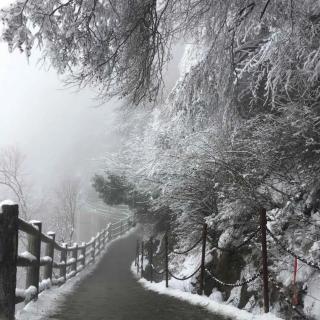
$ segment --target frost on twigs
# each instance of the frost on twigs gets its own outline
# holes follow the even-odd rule
[[[31,1],[23,0],[1,11],[1,17],[5,27],[2,37],[8,44],[10,51],[18,49],[29,57],[33,48],[37,46],[41,48],[54,67],[61,73],[70,73],[69,84],[77,83],[81,87],[92,84],[98,87],[99,94],[103,99],[114,95],[125,96],[136,104],[143,100],[147,102],[154,99],[160,91],[162,83],[162,67],[169,58],[168,49],[172,37],[169,27],[170,20],[162,18],[172,5],[167,5],[157,9],[156,1],[135,1],[131,3],[124,1],[67,1],[62,4],[49,0],[41,0]]]

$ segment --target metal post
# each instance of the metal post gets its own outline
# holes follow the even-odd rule
[[[2,205],[2,215],[0,206],[0,319],[9,320],[15,320],[15,297],[16,281],[17,263],[18,241],[18,213],[19,215],[18,205]]]
[[[203,224],[202,241],[202,249],[201,264],[200,283],[200,295],[203,295],[204,293],[204,288],[205,270],[205,256],[206,248],[207,230],[207,224],[205,223]]]
[[[140,273],[141,271],[141,277],[143,277],[144,267],[144,241],[142,241],[141,244],[141,268]]]
[[[260,210],[260,219],[261,233],[262,255],[262,261],[263,283],[263,288],[264,308],[264,312],[267,313],[269,312],[269,298],[268,277],[268,271],[267,250],[267,243],[266,234],[267,226],[266,209],[262,208]]]
[[[166,284],[167,289],[169,286],[169,276],[168,259],[168,253],[169,255],[168,248],[168,233],[166,233],[165,236],[165,268]]]

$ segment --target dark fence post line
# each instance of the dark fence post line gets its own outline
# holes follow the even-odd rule
[[[139,266],[139,240],[138,239],[136,243],[136,247],[135,262],[135,266]],[[139,270],[138,271],[139,273]]]
[[[38,231],[37,235],[28,235],[28,244],[27,248],[28,252],[32,254],[36,259],[36,263],[33,265],[28,267],[27,269],[26,284],[26,288],[30,288],[28,287],[33,286],[36,288],[36,292],[35,299],[37,299],[39,291],[39,279],[40,267],[41,245],[41,244],[42,223],[38,222],[33,224],[38,227]]]
[[[150,261],[149,262],[151,267],[150,270],[150,274],[151,284],[153,281],[153,239],[151,236],[150,241],[150,252],[149,257]]]
[[[95,257],[98,255],[99,251],[99,233],[98,233],[95,238]]]
[[[7,320],[15,320],[15,297],[16,281],[17,263],[18,241],[18,216],[19,212],[18,205],[2,205],[2,215],[0,206],[0,319]]]
[[[137,242],[136,255],[136,259],[137,273],[141,272],[140,271],[140,244],[138,240]]]
[[[166,280],[165,278],[166,284],[167,289],[169,286],[169,269],[168,264],[169,256],[168,258],[169,253],[168,246],[168,234],[166,231],[165,238],[165,274]]]
[[[74,247],[76,247],[72,252],[72,258],[75,259],[74,263],[72,263],[71,267],[71,271],[73,271],[77,272],[77,265],[78,249],[78,244],[76,244],[76,246]]]
[[[47,234],[49,235],[48,236],[52,238],[52,241],[46,245],[46,250],[45,255],[51,258],[51,263],[47,264],[44,269],[44,278],[52,280],[53,265],[54,257],[54,249],[55,237],[55,233],[51,232]]]
[[[75,266],[75,270],[77,274],[77,269],[78,261],[79,253],[78,244],[76,244],[76,250],[75,259],[76,259]]]
[[[141,277],[143,277],[144,265],[144,241],[142,241],[141,244],[141,267],[140,271],[141,273]]]
[[[106,233],[106,229],[104,229],[103,232],[102,245],[104,249],[105,247]]]
[[[63,264],[60,269],[60,277],[63,277],[66,282],[66,274],[67,266],[66,268],[67,258],[67,244],[64,244],[65,249],[61,251],[60,256],[60,263]]]
[[[139,274],[140,270],[140,244],[138,240],[137,245],[137,271]]]
[[[136,243],[136,247],[135,256],[134,265],[137,266],[137,259],[138,245],[138,239]]]
[[[87,243],[83,242],[82,243],[83,248],[81,250],[81,254],[83,257],[82,263],[83,267],[84,268],[86,264],[86,244]]]
[[[97,255],[99,255],[101,247],[100,244],[101,246],[101,232],[99,232],[98,235],[97,241],[98,239],[97,248]]]
[[[95,253],[96,247],[96,239],[94,238],[92,245],[92,256],[91,256],[93,263],[95,260],[95,255],[96,251]]]
[[[108,241],[109,243],[112,239],[112,224],[110,224],[108,228]]]
[[[268,272],[268,268],[267,247],[267,222],[266,209],[262,208],[260,210],[260,220],[261,234],[262,256],[262,268],[263,288],[264,308],[264,312],[267,313],[269,312],[269,294],[268,277],[269,277]]]
[[[201,258],[200,283],[200,295],[203,295],[204,293],[204,288],[205,270],[205,258],[206,248],[207,230],[207,224],[205,223],[203,224],[202,239],[202,253]]]

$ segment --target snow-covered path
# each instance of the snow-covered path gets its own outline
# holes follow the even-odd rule
[[[66,296],[65,300],[57,309],[54,314],[52,314],[46,319],[63,320],[167,320],[222,320],[221,316],[216,316],[208,312],[200,307],[191,305],[186,302],[150,291],[145,290],[134,278],[130,270],[130,264],[134,258],[137,236],[133,234],[126,238],[118,240],[111,244],[109,249],[94,272],[75,286],[74,292]]]

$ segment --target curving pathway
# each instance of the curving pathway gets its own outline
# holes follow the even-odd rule
[[[89,276],[77,285],[74,292],[67,296],[63,304],[59,306],[55,312],[47,319],[56,320],[162,320],[223,320],[223,318],[212,314],[201,308],[173,298],[150,291],[146,291],[134,278],[130,272],[129,267],[134,258],[137,235],[131,235],[126,238],[117,240],[111,244],[106,254],[103,258],[93,274]]]

